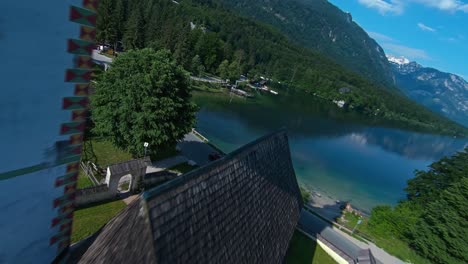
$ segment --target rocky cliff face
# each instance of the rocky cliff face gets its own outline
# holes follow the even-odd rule
[[[416,62],[410,62],[402,58],[397,58],[393,56],[387,56],[390,62],[396,77],[397,85],[404,93],[417,102],[423,105],[468,127],[468,82],[461,77],[454,74],[442,72],[436,69],[424,67]]]
[[[219,0],[226,6],[237,10],[243,14],[271,25],[285,34],[291,39],[307,47],[318,51],[330,57],[339,63],[369,79],[385,84],[394,85],[394,75],[383,50],[359,25],[354,22],[351,14],[343,11],[325,0]]]

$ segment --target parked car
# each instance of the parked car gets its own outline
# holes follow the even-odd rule
[[[222,157],[219,153],[215,152],[211,153],[208,155],[208,157],[210,161],[214,161],[221,158]]]

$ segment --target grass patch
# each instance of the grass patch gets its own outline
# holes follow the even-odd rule
[[[302,198],[304,203],[308,203],[311,197],[311,195],[309,191],[304,187],[301,185],[299,185]]]
[[[126,205],[123,201],[117,200],[119,201],[114,201],[96,205],[75,211],[74,215],[71,240],[72,243],[77,242],[91,235],[97,231],[110,220],[122,210]]]
[[[80,167],[78,176],[77,187],[78,189],[82,189],[87,187],[91,187],[95,185],[93,183],[89,178]]]
[[[192,88],[197,91],[211,93],[221,93],[223,92],[222,88],[220,84],[215,84],[207,83],[196,81],[192,81]]]
[[[167,169],[169,170],[181,173],[186,173],[191,171],[197,168],[199,166],[193,166],[187,163],[182,163]]]
[[[317,243],[305,235],[300,232],[296,230],[290,243],[286,256],[285,263],[288,264],[336,264],[337,262],[330,257]]]
[[[129,182],[125,182],[119,185],[119,189],[124,192],[129,191],[130,184]]]
[[[374,234],[369,227],[367,217],[362,217],[362,223],[356,227],[355,233],[363,237],[372,241],[379,247],[383,249],[388,253],[406,262],[426,264],[430,262],[417,254],[414,250],[412,250],[406,242],[400,239],[393,237],[382,237]],[[354,214],[347,212],[345,212],[344,216],[345,222],[338,218],[338,222],[352,230],[356,224],[360,217]]]
[[[105,167],[108,165],[126,161],[133,159],[132,155],[128,152],[120,149],[116,147],[110,142],[105,140],[101,140],[93,139],[92,142],[94,152],[97,158],[97,162],[101,167]]]
[[[111,142],[104,139],[93,139],[92,142],[94,152],[97,158],[98,165],[104,168],[109,165],[135,159],[130,153],[115,146]],[[151,145],[148,150],[149,154],[152,161],[156,161],[164,159],[178,155],[180,153],[175,149],[175,145],[168,147],[163,147],[155,149],[151,149]]]

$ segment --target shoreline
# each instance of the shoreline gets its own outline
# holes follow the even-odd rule
[[[326,191],[320,188],[310,186],[299,182],[297,178],[299,187],[301,187],[308,192],[310,196],[309,200],[306,204],[318,211],[324,216],[334,221],[334,220],[342,215],[342,211],[341,207],[346,205],[347,201],[342,201],[337,199],[332,195]],[[214,144],[206,137],[199,131],[194,128],[193,127],[192,132],[198,137],[222,154],[227,155],[224,151]],[[359,212],[364,216],[368,217],[371,213],[357,207],[350,202],[349,202],[353,208],[355,210]]]
[[[309,200],[306,204],[316,210],[322,215],[330,220],[334,221],[341,216],[343,211],[342,207],[345,206],[348,201],[342,201],[337,199],[327,192],[326,191],[316,187],[312,187],[305,184],[299,183],[299,186],[303,188],[309,195]],[[354,210],[359,212],[364,216],[369,217],[371,213],[357,207],[350,202],[349,202]]]

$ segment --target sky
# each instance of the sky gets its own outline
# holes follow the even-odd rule
[[[403,56],[411,60],[416,61],[426,67],[432,67],[442,71],[457,74],[468,80],[468,0],[328,0],[344,11],[351,13],[354,21],[360,25],[365,31],[380,44],[387,54],[398,56]]]

